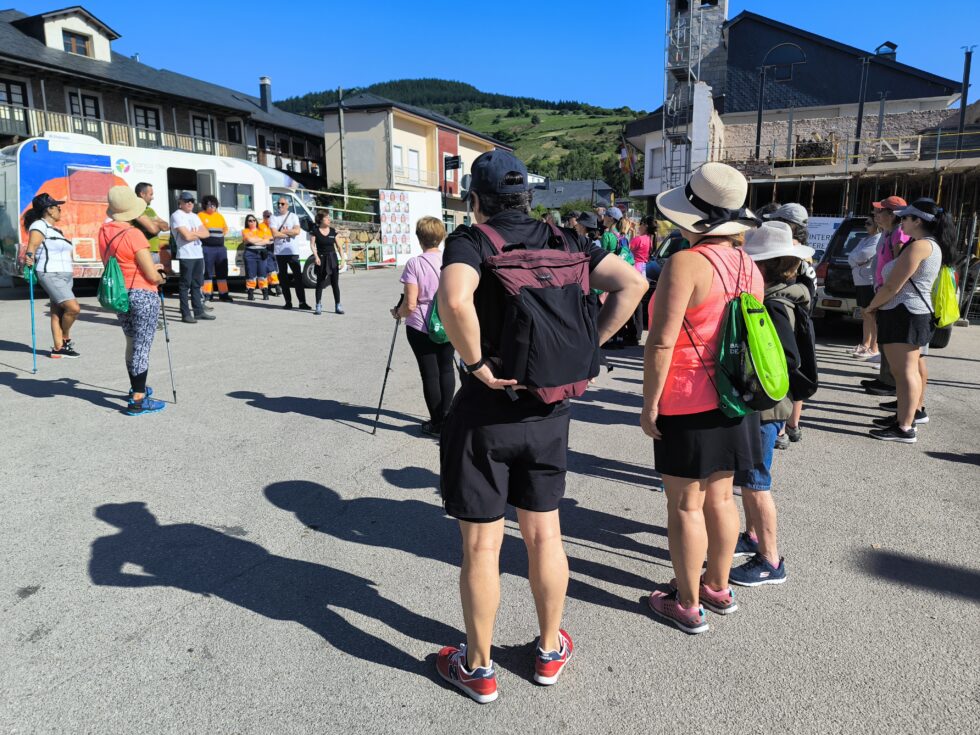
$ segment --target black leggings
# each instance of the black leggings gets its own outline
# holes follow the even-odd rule
[[[406,327],[407,338],[417,360],[422,380],[424,397],[432,423],[441,424],[449,411],[455,391],[455,375],[453,361],[454,349],[450,343],[436,344],[429,339],[428,334],[410,327]]]
[[[319,254],[320,264],[316,269],[315,303],[320,304],[325,284],[329,281],[331,286],[335,305],[340,304],[339,275],[339,265],[335,259],[326,254]]]

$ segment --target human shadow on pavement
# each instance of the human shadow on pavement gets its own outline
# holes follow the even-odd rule
[[[970,601],[980,603],[980,571],[940,563],[886,550],[864,550],[858,557],[858,566],[865,572],[904,586],[910,585],[960,597]]]
[[[22,378],[13,373],[7,372],[0,372],[0,385],[8,387],[12,390],[23,395],[35,398],[69,397],[87,401],[97,407],[115,410],[120,410],[126,406],[119,403],[120,394],[108,394],[80,387],[86,384],[72,378],[60,378],[53,380],[42,380],[35,377],[29,378]],[[109,398],[116,398],[116,402],[110,401]]]
[[[95,517],[119,529],[118,533],[93,540],[88,574],[95,585],[136,588],[168,587],[223,600],[270,619],[299,623],[344,653],[377,664],[430,677],[424,662],[348,622],[334,609],[339,608],[377,620],[408,637],[437,645],[459,640],[462,634],[453,627],[419,615],[380,594],[371,580],[319,564],[275,555],[253,542],[207,527],[190,523],[161,525],[142,501],[102,505],[95,509]],[[140,567],[143,573],[134,573],[126,567]]]
[[[568,470],[577,474],[591,476],[626,484],[637,485],[643,487],[660,489],[662,485],[660,474],[651,466],[640,465],[576,451],[570,449],[567,454],[568,462]],[[652,448],[650,453],[652,461]]]
[[[980,453],[960,453],[932,451],[926,451],[925,454],[930,457],[939,460],[960,463],[976,465],[980,466]]]
[[[366,431],[373,426],[377,408],[355,405],[327,399],[293,396],[285,396],[273,397],[253,391],[234,391],[227,394],[229,397],[246,401],[249,406],[276,413],[294,413],[324,420],[332,420],[359,431]],[[408,422],[409,426],[400,426],[380,420],[377,427],[401,432],[415,434],[419,423],[418,417],[383,408],[380,415],[384,418],[389,418]]]
[[[868,431],[872,429],[876,428],[870,421],[870,415],[867,423],[844,422],[837,418],[819,417],[805,414],[802,421],[805,426],[816,431],[844,434],[862,437],[868,437]],[[858,431],[845,428],[846,426],[857,427]]]
[[[399,469],[385,468],[381,473],[384,479],[390,484],[405,489],[434,489],[438,494],[440,483],[439,475],[429,469],[415,466],[411,466]]]
[[[306,527],[348,542],[398,550],[423,558],[455,566],[461,564],[461,545],[457,524],[437,506],[420,500],[394,500],[376,497],[344,499],[336,492],[320,484],[308,481],[285,481],[271,484],[265,488],[265,496],[275,506],[292,513]],[[569,567],[573,574],[568,587],[568,597],[615,609],[633,610],[631,601],[576,578],[580,575],[626,587],[643,588],[650,584],[647,578],[613,566],[569,556]],[[563,534],[591,539],[606,538],[612,523],[584,508],[570,509],[568,534],[565,528],[566,519],[564,503],[562,510]],[[526,578],[528,564],[525,546],[520,538],[505,534],[500,557],[500,573]],[[667,551],[636,544],[637,549],[653,549],[656,555],[667,556]],[[585,523],[593,523],[598,530],[583,530]]]
[[[10,341],[0,339],[0,352],[26,353],[30,354],[32,351],[30,344]]]
[[[631,412],[585,402],[573,401],[571,407],[571,415],[574,420],[603,425],[639,426],[640,418],[640,405],[637,405],[637,412]]]

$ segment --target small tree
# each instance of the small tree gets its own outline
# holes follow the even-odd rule
[[[538,125],[542,122],[541,118],[538,114],[534,114],[531,118],[531,124],[534,125]]]

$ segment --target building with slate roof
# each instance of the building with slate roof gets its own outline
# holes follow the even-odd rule
[[[82,133],[116,145],[171,148],[247,159],[287,172],[309,188],[323,189],[323,121],[287,112],[272,104],[271,80],[262,77],[258,97],[163,69],[156,69],[112,50],[112,44],[120,35],[80,5],[29,16],[17,10],[0,10],[0,146],[49,131]]]
[[[664,188],[665,172],[681,149],[689,170],[708,160],[725,161],[741,169],[750,178],[750,207],[774,200],[801,202],[815,214],[840,215],[851,209],[864,209],[871,200],[892,193],[936,192],[937,130],[956,114],[948,108],[959,99],[962,83],[901,63],[895,44],[883,43],[874,51],[863,50],[747,11],[727,20],[727,2],[720,0],[703,9],[700,32],[702,46],[693,87],[693,104],[689,101],[687,134],[665,144],[663,107],[625,127],[627,140],[644,154],[644,187],[631,191],[632,196],[652,198]],[[701,9],[698,0],[671,0],[672,25],[683,29]],[[756,125],[763,60],[766,67],[760,147],[756,155]],[[863,78],[865,103],[860,141],[856,136]],[[943,127],[948,140],[937,145],[944,152],[956,144],[949,136],[956,132]],[[677,102],[668,111],[668,122],[677,116]]]

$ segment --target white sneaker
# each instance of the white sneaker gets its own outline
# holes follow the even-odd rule
[[[866,363],[873,364],[880,364],[881,360],[881,356],[879,351],[879,353],[870,354],[862,358]]]

